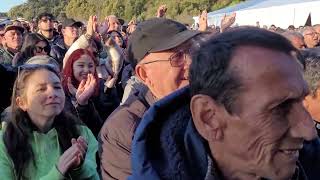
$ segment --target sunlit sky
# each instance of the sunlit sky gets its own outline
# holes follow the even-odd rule
[[[0,12],[6,12],[10,10],[10,8],[14,7],[13,6],[21,4],[27,1],[28,0],[0,0]]]

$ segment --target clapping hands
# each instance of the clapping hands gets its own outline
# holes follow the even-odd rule
[[[58,170],[64,175],[71,169],[73,169],[77,168],[81,165],[85,158],[88,146],[86,140],[81,136],[80,136],[76,139],[73,138],[71,141],[72,146],[65,151],[60,157],[57,166]]]

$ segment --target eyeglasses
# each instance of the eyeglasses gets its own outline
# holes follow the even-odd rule
[[[308,36],[306,35],[311,36],[313,36],[311,37],[318,35],[318,33],[314,32],[310,32],[312,33],[306,33],[305,36]]]
[[[36,47],[36,52],[39,53],[43,52],[48,53],[49,53],[50,49],[49,46],[42,47],[38,46],[34,46]]]
[[[179,67],[183,65],[184,65],[184,64],[188,59],[188,57],[187,56],[191,53],[188,51],[182,50],[184,51],[179,51],[173,54],[167,59],[163,59],[155,60],[143,63],[140,64],[148,64],[156,62],[167,61],[169,61],[171,66],[174,67]]]

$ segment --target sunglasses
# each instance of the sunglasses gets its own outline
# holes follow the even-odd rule
[[[48,46],[43,47],[37,46],[35,46],[37,54],[38,53],[44,52],[48,54],[50,51],[50,47]]]
[[[171,66],[174,67],[181,67],[187,60],[188,55],[190,55],[190,52],[185,50],[180,50],[182,51],[179,51],[173,54],[167,59],[160,59],[147,62],[141,64],[148,64],[156,62],[165,61],[169,61]]]
[[[33,71],[41,69],[46,69],[50,71],[55,72],[58,74],[59,74],[59,70],[58,70],[57,66],[56,66],[52,64],[26,64],[19,66],[18,69],[17,79],[20,79],[21,72],[22,73],[26,71]]]
[[[53,19],[49,17],[45,18],[40,20],[45,23],[49,22],[53,22]]]

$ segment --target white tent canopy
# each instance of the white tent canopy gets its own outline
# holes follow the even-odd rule
[[[236,11],[236,20],[235,24],[240,25],[256,25],[256,21],[260,23],[260,26],[267,25],[268,27],[273,24],[277,26],[277,27],[286,28],[290,25],[294,25],[295,27],[304,26],[309,14],[311,14],[312,24],[320,24],[320,0],[249,0],[234,6],[229,7],[212,12],[208,13],[208,26],[213,25],[220,26],[221,18],[226,14],[230,14]],[[194,17],[195,23],[198,23],[198,17]]]

